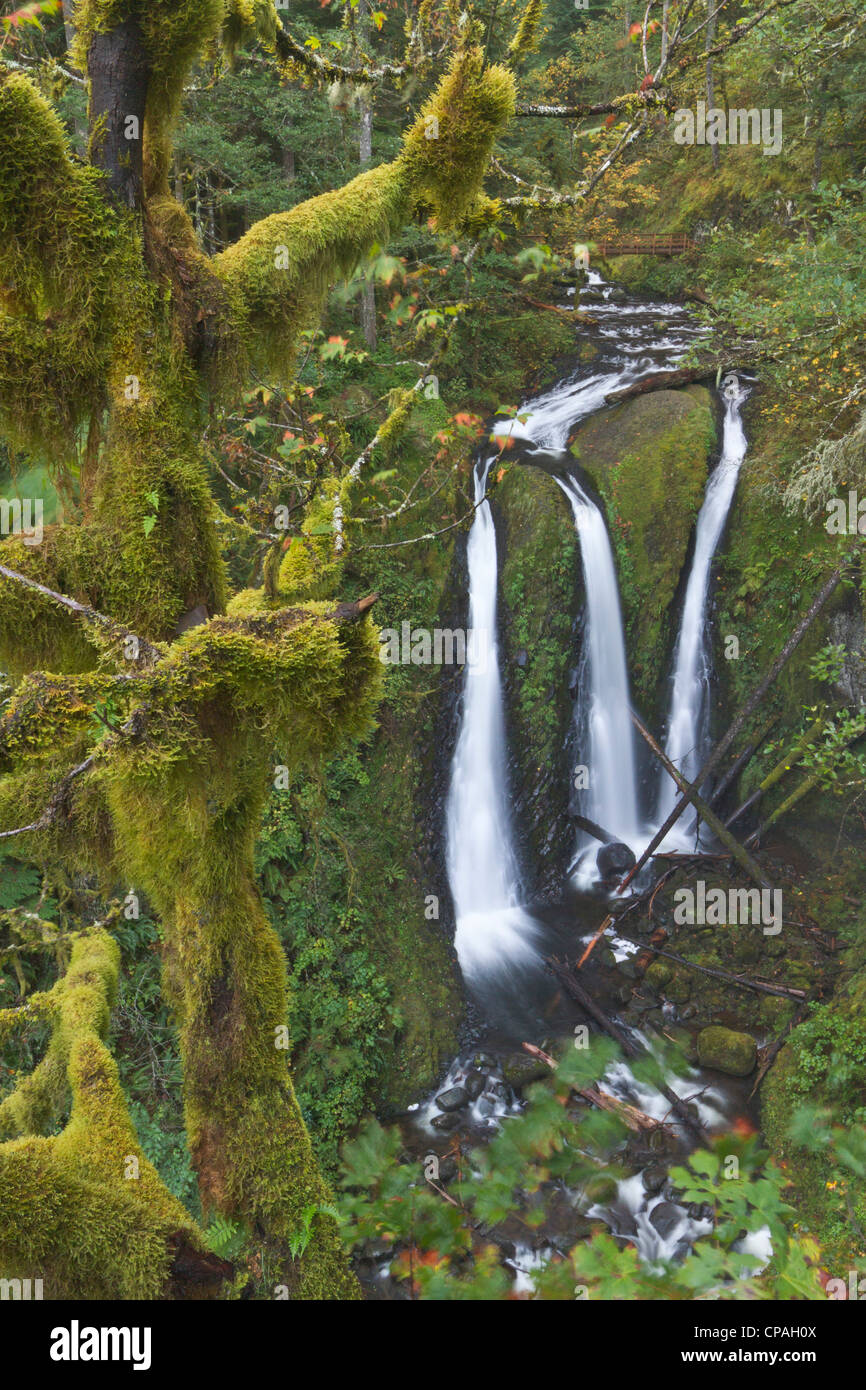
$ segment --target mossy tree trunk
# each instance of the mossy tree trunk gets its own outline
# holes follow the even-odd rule
[[[292,766],[309,762],[368,729],[381,682],[378,645],[362,605],[288,607],[278,587],[246,596],[243,614],[226,618],[227,593],[209,477],[199,442],[202,401],[238,397],[253,365],[281,380],[289,377],[297,332],[315,322],[330,284],[409,217],[436,217],[444,229],[472,216],[494,139],[514,108],[513,78],[507,70],[485,64],[468,25],[462,46],[393,163],[366,171],[346,187],[266,219],[213,261],[202,253],[186,211],[171,194],[172,133],[190,68],[209,45],[242,27],[243,13],[231,0],[156,0],[144,7],[112,0],[82,0],[75,12],[77,55],[89,81],[92,165],[74,160],[59,118],[26,77],[0,70],[0,427],[14,446],[40,451],[69,473],[77,442],[86,437],[77,512],[34,550],[13,539],[0,542],[0,663],[24,677],[0,723],[0,825],[34,827],[16,842],[37,861],[98,870],[107,889],[130,880],[150,897],[165,921],[165,987],[178,1015],[187,1125],[205,1209],[238,1217],[274,1249],[282,1277],[302,1298],[356,1295],[332,1218],[320,1211],[327,1197],[288,1071],[286,970],[279,941],[267,922],[253,874],[253,849],[274,746],[290,749]],[[18,1268],[32,1247],[0,1215],[0,1257]],[[93,703],[109,696],[123,711],[107,738],[94,743]],[[168,1245],[151,1280],[131,1275],[127,1286],[157,1291],[172,1269]],[[24,1154],[0,1145],[0,1172],[11,1191]],[[260,34],[273,43],[278,17],[267,0],[254,7]],[[347,486],[330,479],[317,506],[349,508]],[[311,1237],[298,1269],[288,1257],[290,1239],[311,1223]],[[202,607],[208,620],[181,638],[185,615]],[[78,600],[78,629],[51,592]],[[50,1239],[81,1238],[80,1229],[60,1222]],[[75,1265],[69,1248],[54,1261],[60,1271]],[[69,1125],[50,1160],[62,1163]],[[158,1213],[155,1244],[171,1235]]]

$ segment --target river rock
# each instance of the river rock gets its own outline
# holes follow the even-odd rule
[[[650,1223],[663,1239],[668,1239],[681,1222],[683,1213],[681,1209],[671,1202],[663,1201],[655,1206],[650,1215]]]
[[[597,866],[599,874],[604,878],[623,875],[635,865],[636,858],[629,846],[621,842],[613,842],[602,846],[597,857]]]
[[[470,1098],[468,1091],[463,1085],[457,1085],[443,1092],[436,1097],[436,1103],[442,1111],[451,1112],[458,1110],[466,1106]]]
[[[551,1075],[551,1070],[546,1063],[528,1055],[519,1055],[504,1059],[502,1068],[505,1080],[513,1089],[518,1090]]]
[[[667,1170],[660,1166],[654,1165],[646,1168],[642,1174],[642,1183],[645,1191],[649,1194],[654,1195],[662,1189],[667,1179]]]
[[[482,1071],[472,1071],[464,1078],[463,1087],[471,1100],[477,1099],[481,1094],[484,1089],[487,1079],[485,1075]]]
[[[753,1070],[756,1062],[757,1046],[755,1039],[750,1035],[717,1025],[702,1029],[697,1038],[698,1056],[700,1064],[733,1076],[748,1076]]]
[[[449,1133],[456,1128],[458,1121],[458,1117],[456,1113],[441,1113],[432,1117],[430,1122],[433,1128],[440,1132]]]

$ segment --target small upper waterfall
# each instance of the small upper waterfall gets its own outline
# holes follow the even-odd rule
[[[512,960],[533,957],[534,922],[520,906],[519,874],[512,838],[506,779],[504,722],[496,625],[498,572],[495,529],[489,502],[485,498],[488,473],[495,454],[477,461],[474,478],[475,514],[468,539],[469,619],[476,659],[466,666],[462,705],[462,720],[453,759],[447,806],[447,871],[456,913],[455,947],[464,976],[472,979]]]
[[[728,375],[722,388],[725,410],[721,459],[710,478],[697,522],[694,556],[687,584],[679,634],[675,651],[672,690],[665,751],[687,779],[692,780],[698,773],[709,747],[709,695],[712,666],[707,624],[710,570],[730,509],[747,446],[740,410],[747,394],[734,374]],[[667,818],[679,794],[671,778],[662,771],[657,806],[658,824]],[[665,843],[688,849],[694,839],[695,813],[685,812]]]

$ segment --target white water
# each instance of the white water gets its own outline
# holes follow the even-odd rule
[[[498,570],[495,531],[489,503],[485,498],[487,477],[494,455],[475,466],[475,499],[477,508],[468,539],[467,562],[469,581],[469,629],[483,637],[485,660],[465,670],[461,725],[453,759],[446,813],[447,825],[446,865],[456,913],[455,949],[465,978],[478,978],[508,963],[527,963],[536,957],[532,944],[536,925],[520,904],[520,881],[512,837],[506,781],[504,727],[501,680],[496,627]]]
[[[574,479],[560,483],[571,505],[580,542],[582,568],[587,600],[586,638],[583,659],[585,674],[581,676],[579,707],[581,718],[586,721],[587,747],[580,760],[587,767],[589,779],[588,816],[623,843],[634,844],[641,835],[635,762],[634,735],[629,713],[630,699],[624,635],[614,559],[605,523],[600,511]]]
[[[709,697],[712,666],[707,627],[707,613],[711,565],[731,507],[747,444],[739,410],[747,394],[733,374],[724,383],[725,414],[721,458],[710,479],[697,522],[694,557],[687,585],[679,634],[674,657],[674,671],[665,750],[687,780],[694,780],[708,750],[709,718]],[[687,849],[693,845],[696,815],[686,811],[666,839],[666,847]],[[662,770],[656,815],[659,825],[666,819],[679,795],[673,780]]]
[[[638,854],[652,833],[641,817],[625,643],[614,557],[603,513],[574,476],[556,479],[570,502],[579,538],[587,609],[576,712],[578,728],[577,765],[587,769],[588,784],[581,801],[581,811]],[[604,406],[606,395],[664,366],[673,366],[684,351],[689,337],[699,332],[679,306],[667,304],[649,306],[608,302],[610,291],[596,272],[590,272],[587,289],[605,300],[586,306],[599,325],[599,335],[615,343],[615,357],[607,371],[561,384],[521,408],[519,418],[496,425],[496,435],[530,441],[547,455],[561,455],[575,425]],[[588,887],[597,881],[597,841],[581,835],[572,869],[579,887]]]

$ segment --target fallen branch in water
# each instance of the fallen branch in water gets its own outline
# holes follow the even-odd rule
[[[595,946],[604,934],[607,929],[617,919],[610,913],[602,922],[600,926],[594,934],[574,968],[578,970],[580,969],[593,950]]]
[[[609,1018],[577,979],[567,964],[549,956],[547,964],[572,998],[608,1035],[614,1039],[629,1058],[635,1059],[644,1053],[613,1020]],[[687,1103],[680,1098],[664,1083],[659,1083],[655,1086],[679,1116],[686,1128],[690,1130],[699,1143],[703,1143],[705,1137],[702,1125],[689,1111]]]
[[[584,1088],[569,1084],[572,1092],[596,1107],[618,1115],[626,1126],[634,1132],[663,1131],[671,1137],[675,1137],[673,1130],[662,1121],[657,1120],[635,1107],[602,1090],[597,1084],[590,1088]],[[537,1057],[555,1071],[557,1065],[555,1059],[541,1049],[524,1041],[521,1046],[531,1055]]]

